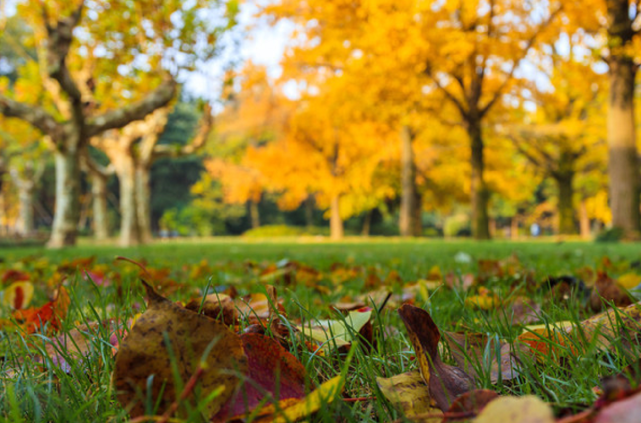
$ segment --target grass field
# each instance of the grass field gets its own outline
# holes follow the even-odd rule
[[[58,252],[34,248],[0,249],[1,269],[4,274],[12,268],[30,275],[35,291],[31,306],[38,307],[46,303],[61,276],[59,264],[83,257],[96,256],[92,271],[105,277],[100,286],[72,271],[64,282],[72,302],[58,332],[48,325],[31,336],[15,328],[7,305],[3,307],[0,337],[0,417],[7,422],[125,422],[129,418],[118,401],[110,380],[114,364],[109,340],[113,333],[102,329],[90,339],[83,358],[72,352],[46,350],[49,340],[82,324],[115,319],[124,323],[144,307],[138,267],[113,258],[123,255],[156,270],[159,289],[173,301],[195,299],[209,287],[221,291],[233,285],[239,296],[265,291],[264,283],[274,283],[291,324],[341,317],[330,306],[338,302],[357,301],[359,295],[386,288],[396,296],[379,312],[375,311],[372,322],[376,349],[353,348],[348,361],[345,350],[330,349],[323,355],[300,347],[306,338],[300,333],[292,333],[291,351],[306,368],[310,386],[342,374],[347,376],[343,397],[322,408],[308,421],[391,421],[405,418],[379,390],[375,377],[391,377],[417,367],[408,335],[395,310],[408,294],[415,305],[427,310],[441,330],[484,334],[491,339],[513,342],[523,331],[524,325],[513,323],[513,312],[508,305],[516,296],[526,296],[542,306],[534,323],[552,325],[565,320],[577,326],[590,315],[581,297],[562,302],[552,301],[542,283],[548,276],[579,275],[586,267],[607,270],[613,277],[640,272],[641,249],[638,244],[602,244],[571,242],[495,242],[357,239],[335,244],[315,239],[265,241],[228,238],[205,243],[189,242],[167,242],[131,249],[86,245]],[[549,356],[522,363],[518,378],[493,382],[489,370],[478,363],[476,386],[514,395],[534,394],[552,404],[557,415],[580,411],[596,401],[595,388],[603,376],[614,374],[641,356],[636,349],[614,339],[606,351],[593,342],[580,342],[570,337],[564,344],[550,339],[550,346],[567,352],[571,359]],[[429,284],[429,297],[410,288],[417,280],[434,279],[436,271],[446,280],[448,274],[457,279],[469,273],[478,277],[480,259],[505,259],[514,254],[519,257],[511,272],[491,276],[465,290]],[[271,277],[262,275],[272,262],[284,267],[285,260],[303,263],[319,271],[313,282],[300,277],[293,282],[277,272]],[[490,290],[504,305],[481,310],[465,301],[480,293],[479,288]],[[188,421],[202,421],[195,400]],[[445,361],[453,363],[452,355],[442,350]],[[368,274],[376,274],[377,281],[368,280]],[[62,357],[67,365],[59,365]]]

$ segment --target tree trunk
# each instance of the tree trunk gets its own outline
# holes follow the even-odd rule
[[[251,224],[252,229],[256,229],[256,228],[260,227],[260,214],[259,210],[258,203],[253,201],[254,200],[250,200],[249,203],[249,208]]]
[[[362,236],[367,237],[370,235],[371,225],[372,215],[375,209],[371,209],[366,212],[364,217],[361,234]]]
[[[50,248],[60,248],[66,246],[75,244],[77,235],[77,227],[79,219],[80,201],[80,167],[79,152],[77,148],[72,147],[68,147],[65,152],[55,151],[56,183],[55,211],[51,235],[47,245]]]
[[[554,177],[558,190],[558,201],[557,210],[559,218],[559,226],[558,228],[559,234],[566,235],[576,234],[573,201],[573,193],[574,195],[573,183],[574,173],[566,173]]]
[[[638,238],[640,229],[639,172],[637,161],[634,109],[634,92],[636,68],[631,56],[624,49],[631,48],[634,33],[630,16],[628,0],[608,0],[607,4],[609,21],[608,34],[610,45],[619,46],[612,50],[609,59],[609,79],[610,85],[609,104],[607,116],[607,135],[609,151],[609,160],[608,167],[610,184],[609,189],[613,226],[623,229],[626,238]]]
[[[140,232],[140,242],[144,243],[148,243],[152,241],[153,237],[151,225],[151,207],[150,170],[150,166],[138,165],[136,171],[136,195],[135,199],[136,203],[136,209],[138,224],[138,228]]]
[[[19,216],[17,224],[17,231],[22,236],[30,236],[35,232],[34,209],[34,201],[35,183],[32,181],[21,181],[16,184],[18,188],[19,210]]]
[[[91,172],[92,194],[93,218],[93,227],[95,239],[101,241],[108,239],[109,237],[108,205],[107,200],[107,177],[96,172]]]
[[[313,216],[314,208],[314,199],[313,195],[309,195],[305,201],[304,200],[305,216],[306,226],[309,228],[313,226],[314,224]]]
[[[581,199],[579,211],[580,233],[582,239],[590,239],[591,235],[590,225],[590,221],[588,213],[585,199]]]
[[[482,240],[486,240],[491,238],[489,228],[489,214],[488,210],[489,192],[484,177],[484,144],[482,136],[481,125],[479,119],[470,119],[467,123],[467,130],[471,148],[471,194],[472,216],[472,232],[475,239]]]
[[[519,227],[518,220],[516,216],[511,217],[510,228],[510,236],[512,240],[518,240],[519,236]]]
[[[340,215],[339,201],[340,197],[337,195],[332,198],[331,202],[330,211],[330,235],[331,239],[336,240],[342,239],[344,235],[343,221]]]
[[[120,209],[121,213],[120,242],[121,246],[130,246],[140,243],[140,235],[137,216],[136,197],[136,175],[134,162],[132,157],[126,156],[122,156],[116,166],[116,170],[119,178],[120,194]]]
[[[416,176],[416,171],[414,159],[413,142],[414,137],[410,128],[405,124],[401,129],[400,140],[401,138],[401,203],[399,221],[399,231],[401,236],[406,237],[416,236],[420,235],[420,229],[417,234],[417,229],[420,228],[420,223],[417,223],[417,199]]]

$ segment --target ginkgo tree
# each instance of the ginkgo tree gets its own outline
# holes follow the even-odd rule
[[[488,207],[490,194],[485,178],[484,139],[485,123],[494,109],[514,87],[520,76],[518,71],[523,61],[540,40],[556,36],[555,22],[563,5],[559,2],[499,0],[485,1],[448,0],[436,3],[408,0],[404,1],[352,2],[348,4],[340,1],[312,0],[293,2],[284,0],[265,7],[265,14],[277,18],[286,18],[297,23],[297,35],[286,60],[308,67],[339,71],[343,74],[362,71],[359,76],[365,80],[374,72],[389,82],[391,96],[381,98],[380,108],[399,108],[402,114],[409,114],[412,105],[399,103],[393,93],[402,92],[405,82],[413,91],[453,105],[456,112],[445,118],[464,127],[467,135],[471,162],[470,193],[472,201],[472,226],[476,239],[490,238]],[[435,101],[433,109],[439,115],[442,109]]]
[[[589,56],[584,58],[577,57],[577,51],[581,51],[581,45],[570,45],[567,55],[560,55],[554,46],[549,46],[550,53],[545,57],[549,68],[549,83],[551,88],[537,89],[534,85],[532,91],[536,110],[527,117],[530,123],[513,126],[511,137],[518,151],[547,176],[553,179],[557,188],[557,206],[559,221],[559,234],[576,234],[575,189],[577,176],[601,168],[606,155],[605,146],[605,125],[603,109],[605,105],[605,76],[595,72]]]
[[[40,79],[36,86],[43,92],[38,102],[27,103],[16,100],[12,86],[6,86],[0,93],[0,114],[24,120],[49,137],[55,147],[56,171],[56,210],[49,246],[58,247],[75,243],[79,210],[80,178],[80,158],[90,139],[106,131],[123,127],[167,105],[177,94],[177,79],[183,71],[193,69],[198,61],[206,61],[219,51],[217,41],[221,34],[233,25],[237,4],[232,2],[198,0],[190,3],[145,1],[105,0],[92,2],[76,1],[30,1],[18,3],[18,15],[31,24],[33,36],[30,41],[38,53],[34,61],[38,65]],[[139,74],[149,74],[156,83],[149,92],[140,92],[133,82]],[[115,102],[113,98],[102,99],[97,94],[120,97]]]

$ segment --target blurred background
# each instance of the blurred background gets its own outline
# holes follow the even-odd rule
[[[639,167],[636,75],[641,51],[638,1],[474,0],[273,0],[240,2],[236,0],[6,0],[0,2],[0,240],[6,244],[47,242],[53,248],[76,244],[79,237],[126,246],[173,238],[242,235],[249,237],[313,236],[340,239],[345,236],[461,237],[515,239],[551,236],[602,240],[639,239]]]

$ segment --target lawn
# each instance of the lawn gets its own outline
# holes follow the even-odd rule
[[[640,273],[641,250],[634,244],[602,244],[571,242],[493,242],[363,239],[334,243],[316,239],[259,241],[228,238],[203,243],[175,241],[128,249],[88,245],[60,251],[26,248],[0,249],[5,303],[1,311],[0,416],[10,422],[126,422],[130,418],[119,402],[111,380],[115,365],[113,351],[125,342],[137,342],[135,337],[127,337],[133,321],[146,308],[141,277],[172,301],[198,302],[203,310],[202,293],[228,294],[237,306],[245,295],[250,307],[270,309],[258,300],[270,284],[277,288],[276,298],[283,303],[277,327],[273,325],[274,311],[261,318],[261,311],[241,315],[231,326],[237,333],[256,330],[256,323],[266,326],[265,334],[282,342],[304,369],[307,391],[335,377],[343,376],[344,390],[307,420],[321,421],[391,421],[404,418],[403,406],[385,395],[377,378],[389,378],[418,368],[417,352],[396,310],[404,301],[428,311],[441,333],[440,355],[446,363],[457,364],[456,352],[444,332],[482,335],[486,343],[475,357],[470,347],[465,349],[475,387],[518,396],[533,394],[550,404],[556,416],[566,416],[589,408],[597,399],[602,377],[615,374],[640,358],[639,348],[624,337],[609,340],[608,347],[575,331],[529,344],[546,353],[517,357],[519,372],[513,376],[492,374],[492,357],[500,353],[495,346],[512,344],[533,324],[555,327],[562,321],[577,327],[594,313],[588,298],[574,285],[561,297],[545,283],[549,276],[572,276],[588,280],[602,269],[615,280]],[[26,312],[12,311],[7,303],[9,286],[16,274],[27,276],[35,291]],[[344,324],[347,342],[357,341],[361,344],[341,347],[335,339],[323,343],[308,336],[309,328],[328,318]],[[371,336],[355,336],[351,321],[332,307],[349,309],[349,303],[371,306]],[[28,313],[48,303],[61,282],[71,302],[59,322]],[[180,418],[190,421],[204,421],[206,398],[193,394],[178,402]],[[538,306],[522,323],[514,304],[525,299]],[[162,414],[165,410],[143,394],[141,398],[148,414]],[[130,262],[113,259],[121,255],[146,266],[147,272]],[[82,332],[63,345],[60,340],[80,327]],[[460,281],[475,282],[462,288]],[[439,413],[427,403],[431,414]],[[94,256],[94,261],[78,260]]]

